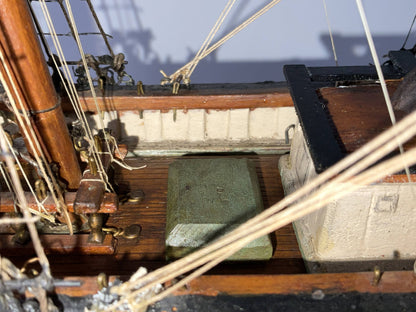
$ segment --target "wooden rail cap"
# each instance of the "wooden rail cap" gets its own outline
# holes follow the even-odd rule
[[[98,211],[89,211],[87,210],[83,213],[113,213],[117,211],[118,203],[118,196],[113,193],[105,193],[104,198]],[[6,192],[0,192],[0,212],[15,212],[14,198],[12,193]],[[64,196],[65,201],[69,212],[74,212],[73,204],[76,196],[76,192],[67,192]],[[50,213],[57,212],[55,204],[52,198],[48,197],[43,203],[44,208],[45,207],[46,211]],[[32,193],[28,192],[25,192],[26,199],[29,207],[38,211],[38,207],[35,199]]]

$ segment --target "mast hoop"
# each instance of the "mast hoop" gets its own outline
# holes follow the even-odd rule
[[[57,103],[53,106],[46,109],[38,110],[26,110],[26,114],[27,113],[31,116],[33,116],[49,112],[54,110],[60,107],[61,105],[61,99],[59,96],[58,99]],[[20,114],[23,114],[23,110],[18,110]]]

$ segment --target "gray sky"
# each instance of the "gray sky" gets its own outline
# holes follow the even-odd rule
[[[334,64],[329,41],[328,30],[322,0],[283,0],[218,50],[213,56],[199,66],[193,76],[192,82],[251,82],[269,80],[282,80],[282,65],[288,63],[303,63],[314,66]],[[197,1],[193,0],[178,0],[174,1],[160,0],[144,1],[140,0],[92,0],[106,32],[115,37],[109,40],[115,52],[124,52],[128,61],[127,71],[137,79],[147,83],[158,83],[161,77],[158,70],[163,69],[169,74],[187,62],[197,51],[227,2],[223,0]],[[389,49],[400,49],[416,11],[416,0],[366,0],[364,4],[379,56],[385,55]],[[326,0],[330,20],[340,65],[362,65],[372,62],[364,38],[364,32],[354,0]],[[240,23],[257,9],[270,1],[248,0],[238,0],[218,34],[224,34]],[[96,27],[84,1],[72,0],[73,9],[76,14],[80,32],[96,31]],[[95,36],[82,38],[87,53],[100,54],[108,53],[101,39]],[[67,32],[63,19],[58,13],[57,3],[48,5],[55,14],[59,31]],[[68,58],[78,58],[76,53],[71,51],[72,39],[67,37],[62,39],[68,53]],[[413,30],[408,46],[416,44],[416,34]]]

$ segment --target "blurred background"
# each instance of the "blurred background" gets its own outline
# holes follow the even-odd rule
[[[281,2],[201,62],[191,77],[192,83],[284,81],[282,67],[286,64],[304,64],[312,66],[335,66],[324,7],[323,0],[282,0]],[[197,1],[193,0],[91,0],[105,32],[113,37],[108,40],[115,53],[123,52],[128,62],[125,69],[136,81],[141,80],[146,84],[158,84],[162,76],[158,70],[162,69],[169,75],[192,59],[198,50],[226,4],[226,0]],[[398,50],[402,47],[416,12],[416,0],[364,0],[364,4],[370,26],[381,62],[389,50]],[[339,65],[365,65],[372,62],[364,32],[355,1],[349,0],[326,0],[327,11],[334,38]],[[250,0],[237,1],[218,33],[217,39],[224,35],[270,1]],[[80,33],[98,32],[97,26],[85,0],[71,0],[71,4]],[[85,52],[97,56],[109,53],[101,36],[89,34],[81,37]],[[71,33],[57,1],[52,1],[47,4],[58,32],[65,34]],[[75,61],[80,59],[74,40],[71,36],[60,36],[66,58]],[[43,19],[38,2],[32,2],[44,32],[49,32]],[[412,48],[416,43],[416,26],[410,35],[406,48]]]

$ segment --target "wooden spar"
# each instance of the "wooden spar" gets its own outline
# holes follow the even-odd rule
[[[0,0],[0,43],[5,48],[6,56],[12,67],[13,73],[19,84],[25,103],[29,109],[39,133],[53,162],[58,163],[60,170],[60,177],[66,181],[70,190],[78,188],[81,174],[77,158],[69,134],[59,100],[56,94],[32,21],[26,0]]]
[[[19,98],[23,99],[25,98],[23,90],[15,73],[11,71],[13,67],[9,59],[3,59],[0,63],[0,71],[4,79],[3,84],[8,87],[12,93],[11,97],[14,97],[16,105],[20,111],[30,111],[25,101],[20,102],[16,100]],[[48,152],[45,147],[43,140],[39,134],[32,118],[29,119],[30,127],[34,128],[34,132],[29,132],[23,137],[26,144],[25,144],[30,154],[41,153],[37,146],[32,146],[28,143],[32,140],[38,140],[40,148],[44,151],[45,156],[48,162],[50,162],[51,158]],[[0,44],[0,51],[3,56],[10,55],[10,51],[6,45],[6,47]],[[3,30],[0,26],[0,38],[5,38]],[[20,130],[23,135],[24,133],[24,125],[19,124]],[[9,109],[5,103],[3,110],[7,111]]]

